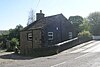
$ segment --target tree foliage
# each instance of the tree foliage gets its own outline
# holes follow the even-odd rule
[[[3,48],[7,48],[6,42],[9,41],[10,45],[10,48],[8,48],[8,51],[13,50],[14,50],[15,46],[18,46],[19,44],[20,32],[21,29],[22,31],[23,27],[22,25],[17,25],[15,29],[9,29],[9,33],[8,34],[4,34],[0,35],[1,43],[0,44],[1,44]]]
[[[8,34],[7,34],[3,33],[5,34],[0,35],[0,48],[4,49],[5,47],[6,49],[6,41],[8,38]]]
[[[91,26],[87,19],[84,19],[82,24],[79,25],[79,26],[82,32],[83,31],[90,31],[91,27]]]
[[[81,32],[78,34],[78,37],[83,40],[86,39],[91,39],[92,37],[91,33],[89,31],[85,31],[85,30]]]
[[[70,15],[69,20],[73,25],[76,32],[76,35],[81,31],[79,27],[80,23],[81,25],[83,21],[83,18],[80,16],[71,16]]]
[[[100,23],[100,12],[92,12],[94,13],[90,13],[88,17],[89,22],[94,25],[98,23]]]
[[[90,15],[88,17],[89,22],[91,25],[92,26],[91,31],[93,35],[100,35],[100,12],[92,12],[94,13],[90,13]]]
[[[71,23],[75,24],[73,23],[77,24],[76,23],[79,25],[82,23],[83,19],[81,16],[70,16],[69,19],[70,22],[71,20]]]
[[[15,29],[9,29],[9,38],[7,39],[11,40],[13,38],[17,38],[19,40],[20,35],[19,37],[20,31],[22,28],[23,30],[23,26],[19,25],[17,25]]]

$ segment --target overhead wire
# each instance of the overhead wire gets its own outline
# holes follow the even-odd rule
[[[34,11],[36,12],[39,4],[40,2],[40,0],[38,0],[38,2]]]

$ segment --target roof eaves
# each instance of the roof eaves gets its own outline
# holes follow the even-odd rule
[[[24,29],[21,30],[26,30],[33,26],[34,24],[37,23],[39,20],[37,20],[33,22],[24,28]],[[40,19],[41,20],[41,19]]]

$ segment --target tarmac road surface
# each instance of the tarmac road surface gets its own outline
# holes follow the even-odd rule
[[[0,53],[0,67],[100,67],[100,43],[99,39],[98,41],[93,40],[88,42],[87,42],[79,45],[70,49],[64,51],[56,55],[45,57],[34,58],[30,57],[23,57],[21,56],[15,55],[12,53],[11,52],[7,53]]]

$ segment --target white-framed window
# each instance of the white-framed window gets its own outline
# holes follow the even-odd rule
[[[69,32],[69,39],[72,39],[72,32]]]
[[[53,32],[48,32],[48,40],[53,40]]]
[[[28,40],[32,40],[32,33],[31,32],[27,34],[27,35],[28,39],[27,37]]]

